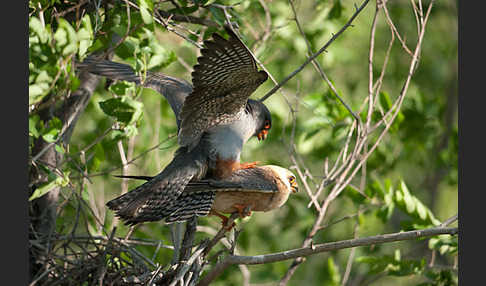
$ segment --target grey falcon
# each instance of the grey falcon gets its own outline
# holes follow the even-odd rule
[[[222,219],[225,226],[227,218],[223,213],[229,214],[237,212],[243,217],[250,215],[252,211],[258,211],[265,212],[273,210],[282,206],[287,201],[290,194],[298,192],[298,186],[295,175],[287,169],[274,165],[265,165],[252,168],[235,170],[229,177],[222,179],[205,179],[189,182],[182,193],[174,204],[167,206],[164,210],[164,218],[166,223],[181,222],[185,221],[195,216],[216,215]],[[141,176],[117,176],[117,177],[149,180],[153,177]]]
[[[235,170],[255,167],[256,163],[240,163],[240,156],[244,143],[253,136],[263,141],[271,127],[271,115],[265,104],[248,98],[269,76],[263,71],[258,71],[255,60],[236,34],[230,28],[224,27],[229,35],[228,40],[214,32],[211,39],[206,41],[192,73],[192,85],[182,80],[159,73],[148,72],[145,78],[140,77],[130,66],[105,60],[99,61],[89,57],[82,63],[78,63],[79,69],[117,80],[128,80],[155,90],[166,97],[175,115],[178,128],[178,142],[180,146],[171,162],[157,175],[150,180],[127,193],[108,202],[107,206],[114,211],[121,219],[130,224],[147,221],[156,221],[168,215],[162,209],[175,203],[189,181],[209,177],[220,179],[230,176]]]

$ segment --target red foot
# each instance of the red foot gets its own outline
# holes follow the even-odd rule
[[[222,226],[228,231],[232,229],[236,224],[234,222],[230,225],[228,225],[228,217],[225,216],[215,211],[211,210],[210,213],[210,214],[218,216],[222,221]]]
[[[249,206],[245,205],[238,204],[234,204],[233,207],[237,209],[238,215],[239,213],[240,218],[243,218],[251,215],[251,208]]]

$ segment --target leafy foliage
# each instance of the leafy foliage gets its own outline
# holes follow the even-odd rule
[[[77,7],[86,13],[77,14],[73,3],[60,0],[30,0],[29,5],[29,153],[34,155],[37,140],[54,143],[57,151],[67,157],[55,170],[39,161],[35,164],[48,176],[48,181],[38,186],[28,200],[42,197],[55,187],[63,187],[56,230],[61,236],[70,232],[74,221],[77,228],[72,234],[109,236],[113,226],[117,226],[117,236],[125,236],[130,229],[117,221],[104,205],[110,199],[139,185],[139,181],[124,181],[114,178],[111,174],[150,175],[158,173],[170,161],[177,146],[175,138],[177,127],[170,106],[162,96],[130,83],[102,80],[78,122],[68,146],[59,145],[59,140],[64,124],[57,116],[45,121],[42,116],[44,110],[59,106],[80,86],[80,80],[72,63],[83,60],[88,54],[114,51],[113,61],[128,63],[144,78],[149,69],[190,81],[190,66],[196,62],[197,48],[193,43],[206,39],[229,19],[238,25],[242,39],[278,82],[302,65],[310,53],[307,44],[314,53],[343,26],[355,10],[354,3],[347,1],[293,1],[307,42],[297,28],[289,1],[178,0],[166,2],[147,0],[128,1],[133,5],[126,6],[127,1],[99,1]],[[364,167],[330,206],[325,218],[331,224],[314,237],[315,242],[337,241],[351,237],[355,231],[360,236],[434,227],[457,212],[457,20],[457,3],[439,3],[433,7],[421,49],[420,60],[402,105],[384,138],[368,158]],[[339,153],[348,140],[353,118],[310,64],[286,84],[282,93],[277,92],[264,102],[272,113],[272,130],[263,144],[251,139],[243,150],[242,161],[257,161],[289,167],[294,165],[289,155],[292,143],[298,163],[305,162],[307,183],[316,190],[324,169],[332,169],[334,163],[346,161]],[[457,270],[453,267],[439,269],[430,264],[431,253],[436,251],[438,264],[452,266],[458,254],[457,237],[439,236],[425,240],[357,248],[347,282],[377,279],[379,285],[457,285]],[[368,97],[370,29],[375,9],[372,1],[346,31],[317,60],[340,96],[365,123],[369,112],[362,106]],[[304,191],[291,197],[285,206],[270,213],[254,213],[250,219],[237,221],[243,230],[238,237],[237,250],[246,256],[268,253],[299,247],[311,228],[317,214]],[[409,67],[410,56],[395,36],[389,54],[390,29],[381,10],[377,23],[372,74],[375,80],[379,77],[382,65],[387,62],[382,86],[371,119],[372,126],[394,109]],[[347,271],[349,252],[339,251],[308,258],[297,270],[287,285],[341,285]],[[145,241],[135,246],[138,252],[163,266],[171,262],[173,250],[159,246],[171,244],[169,229],[160,223],[146,223],[135,230],[131,236]],[[417,23],[409,6],[387,2],[388,12],[408,48],[412,49],[417,37]],[[250,266],[250,283],[274,283],[286,275],[290,262]],[[137,255],[123,252],[105,261],[109,269],[125,269],[136,263]],[[243,279],[238,267],[229,268],[213,285],[242,285]],[[209,217],[197,220],[201,227],[219,229],[219,220]],[[260,98],[274,85],[269,79],[255,93],[254,98]],[[324,201],[333,187],[333,183],[323,189],[318,201]],[[205,20],[213,24],[190,23],[183,17]],[[174,14],[172,18],[159,18],[158,11]],[[378,135],[369,134],[368,151]],[[198,231],[196,241],[212,236]],[[386,125],[379,125],[376,130],[383,131]],[[213,252],[225,249],[219,244]],[[131,163],[123,167],[124,159]]]

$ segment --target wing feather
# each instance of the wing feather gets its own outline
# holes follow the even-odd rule
[[[209,191],[218,192],[236,191],[241,192],[253,192],[270,193],[278,191],[277,183],[274,177],[264,168],[256,167],[249,169],[241,169],[233,172],[231,176],[223,180],[215,180],[211,179],[201,180],[194,182],[189,182],[184,190],[184,193],[193,193]]]
[[[230,38],[226,40],[218,34],[213,34],[212,40],[204,41],[205,48],[203,48],[192,73],[192,81],[194,88],[191,94],[186,98],[180,114],[181,124],[178,138],[180,146],[194,146],[194,142],[198,142],[203,132],[215,125],[228,124],[237,119],[244,110],[249,97],[269,76],[263,71],[258,71],[254,58],[238,37],[231,29],[225,28]]]
[[[124,64],[102,59],[101,60],[97,59],[93,56],[89,56],[82,62],[76,64],[77,68],[82,70],[86,70],[91,73],[109,78],[113,80],[122,80],[132,82],[147,88],[151,88],[161,94],[166,98],[176,117],[176,121],[179,128],[180,124],[179,116],[184,102],[186,98],[193,90],[191,84],[190,84],[184,80],[168,76],[162,73],[148,71],[142,85],[142,77],[136,73],[131,66]]]
[[[134,224],[146,221],[156,221],[164,218],[168,215],[167,210],[171,210],[173,205],[178,203],[178,198],[183,192],[187,184],[192,180],[197,180],[205,176],[207,169],[207,161],[201,149],[197,148],[189,153],[184,151],[175,153],[176,155],[169,165],[159,174],[148,181],[129,192],[108,202],[107,205],[110,209],[115,211],[117,216],[124,220],[126,224]]]

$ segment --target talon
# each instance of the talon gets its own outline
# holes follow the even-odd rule
[[[218,216],[222,221],[221,220],[222,226],[223,227],[224,227],[226,231],[228,231],[230,230],[236,225],[234,221],[231,225],[228,225],[228,222],[229,218],[215,211],[211,210],[210,213],[210,214]]]

